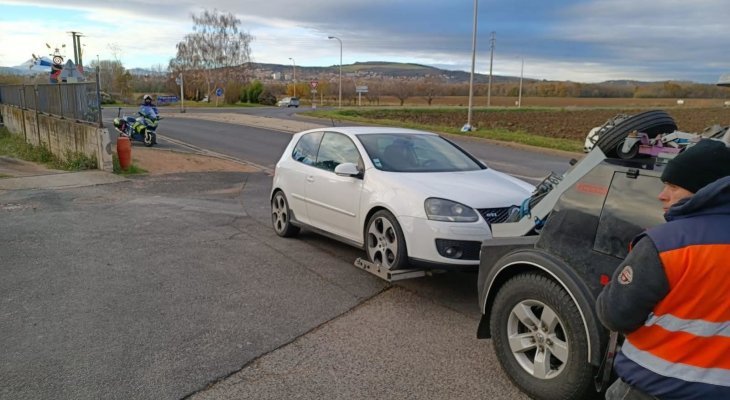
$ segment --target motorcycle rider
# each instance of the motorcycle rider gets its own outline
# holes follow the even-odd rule
[[[152,97],[148,94],[143,95],[143,103],[140,107],[139,113],[146,117],[151,116],[155,116],[159,115],[158,109],[154,103]]]
[[[152,144],[156,144],[156,131],[160,117],[157,107],[152,101],[152,96],[146,93],[143,97],[143,102],[138,113],[141,117],[137,119],[151,136]]]

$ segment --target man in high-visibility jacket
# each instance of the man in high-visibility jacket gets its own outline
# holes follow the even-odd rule
[[[705,139],[684,151],[668,163],[662,174],[664,188],[658,197],[664,207],[666,223],[651,228],[634,239],[632,249],[597,299],[597,314],[606,328],[624,333],[625,340],[613,366],[619,378],[607,391],[605,399],[730,399],[730,150],[724,142]]]

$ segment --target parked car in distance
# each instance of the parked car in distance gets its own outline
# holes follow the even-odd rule
[[[300,101],[299,103],[299,98],[295,97],[285,97],[277,102],[277,106],[282,107],[299,107]]]
[[[477,267],[482,241],[491,237],[490,224],[506,220],[510,213],[519,212],[519,206],[534,191],[532,185],[488,167],[452,142],[434,133],[392,127],[335,127],[310,130],[295,134],[276,165],[271,194],[272,224],[278,236],[288,237],[296,235],[302,227],[366,250],[368,260],[389,269],[402,269],[412,265],[436,269],[447,267]]]

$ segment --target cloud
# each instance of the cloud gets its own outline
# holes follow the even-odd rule
[[[240,20],[242,28],[253,35],[252,56],[258,62],[288,64],[293,57],[298,65],[321,66],[339,64],[339,43],[326,38],[333,34],[343,41],[343,63],[382,60],[448,66],[460,70],[470,70],[473,2],[432,0],[370,0],[361,2],[322,0],[273,0],[261,1],[209,0],[204,3],[191,0],[120,0],[112,3],[95,0],[31,1],[0,1],[0,15],[3,8],[30,10],[22,21],[6,21],[0,16],[0,27],[5,36],[0,46],[3,62],[21,50],[27,52],[29,47],[18,44],[22,40],[41,44],[72,29],[84,31],[88,51],[109,56],[108,43],[119,43],[125,64],[134,68],[166,63],[175,54],[175,46],[192,27],[190,16],[205,7],[235,13]],[[499,0],[480,0],[478,17],[477,72],[484,73],[489,71],[489,32],[496,31],[497,38],[494,57],[494,73],[519,75],[519,60],[525,58],[527,71],[536,78],[593,82],[611,79],[639,79],[650,80],[681,79],[713,82],[730,66],[730,53],[724,51],[730,32],[730,9],[724,0],[697,0],[692,2],[672,0],[641,2],[634,0],[579,0],[506,2]],[[17,24],[38,23],[37,15],[53,18],[49,10],[65,10],[78,13],[79,19],[53,21],[36,33],[16,33]]]

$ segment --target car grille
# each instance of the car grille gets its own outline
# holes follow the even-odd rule
[[[515,206],[511,207],[495,208],[479,209],[477,210],[486,221],[488,224],[499,223],[505,222],[508,218],[510,214],[510,210]]]

